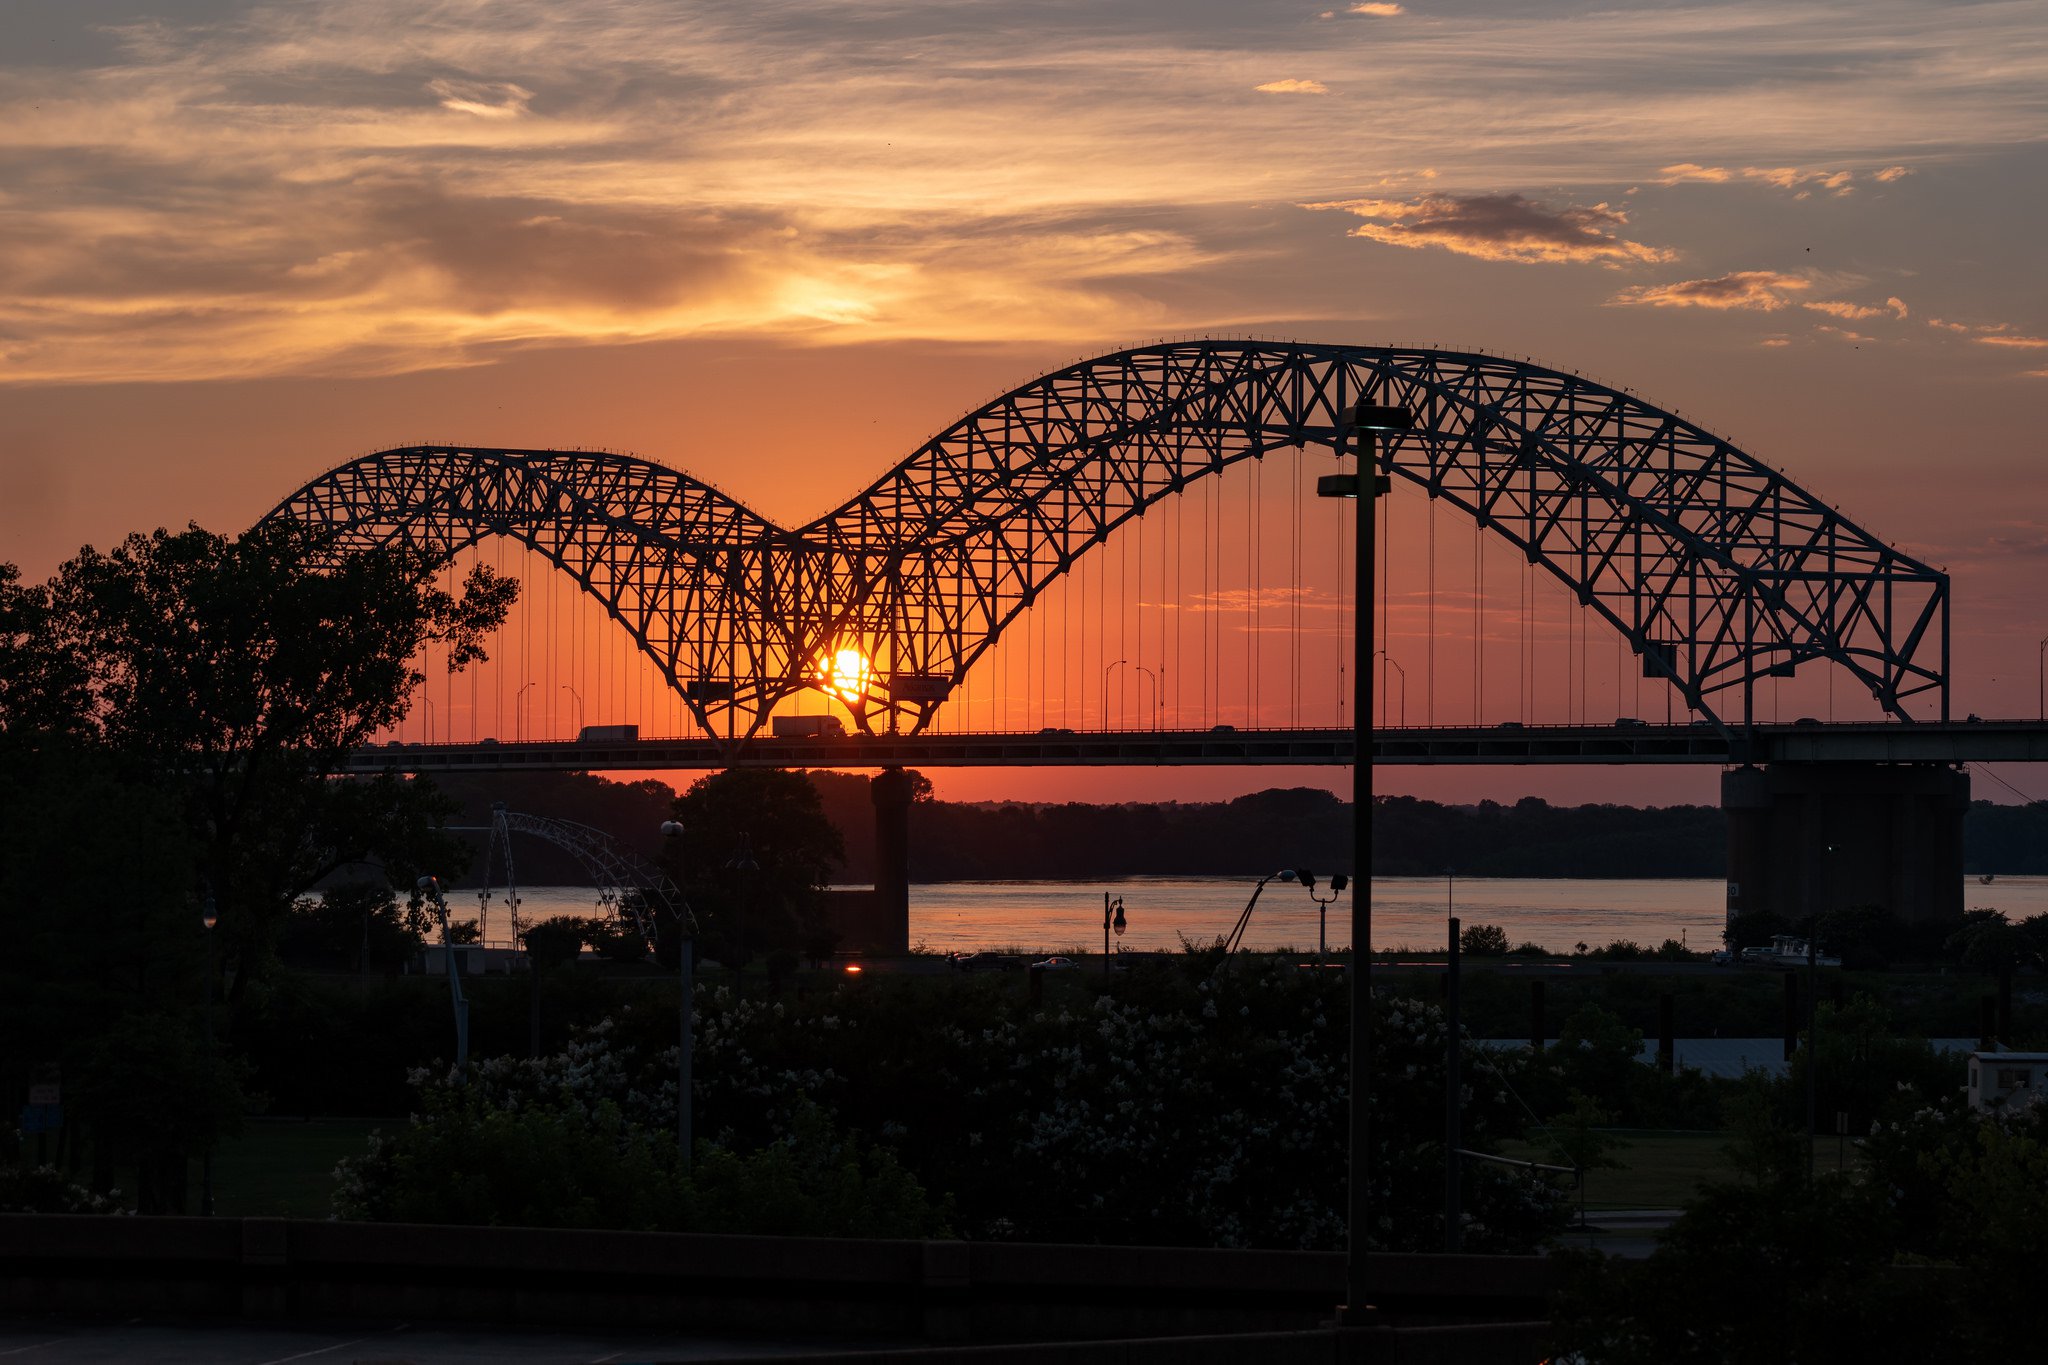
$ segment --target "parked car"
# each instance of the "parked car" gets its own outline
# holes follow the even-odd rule
[[[955,970],[966,972],[1019,969],[1026,965],[1024,957],[1000,953],[985,951],[954,953],[949,962]]]
[[[1713,965],[1732,965],[1735,960],[1734,953],[1724,949],[1715,951],[1711,955],[1710,960]]]
[[[1033,970],[1058,971],[1075,970],[1079,968],[1079,964],[1070,958],[1062,956],[1054,956],[1032,964]]]

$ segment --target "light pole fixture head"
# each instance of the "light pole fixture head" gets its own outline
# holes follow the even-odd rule
[[[1414,417],[1411,409],[1401,406],[1376,405],[1361,401],[1354,410],[1352,417],[1352,425],[1358,428],[1383,431],[1406,431],[1414,429]]]
[[[1342,893],[1346,889],[1349,880],[1346,874],[1340,873],[1332,875],[1329,884],[1329,888],[1333,895]]]
[[[1293,882],[1298,875],[1294,869],[1289,868],[1281,870],[1274,875],[1279,879],[1285,882]]]
[[[658,830],[662,836],[672,838],[680,835],[684,832],[682,824],[673,820],[663,821]]]
[[[1295,869],[1294,875],[1307,890],[1313,893],[1316,886],[1316,879],[1312,871],[1306,868]]]
[[[1320,475],[1317,480],[1317,497],[1322,498],[1344,498],[1355,499],[1358,495],[1358,482],[1361,477],[1372,477],[1375,496],[1387,495],[1391,490],[1391,478],[1386,475],[1362,475],[1350,473]]]

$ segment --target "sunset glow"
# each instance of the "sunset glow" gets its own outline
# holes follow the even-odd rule
[[[1051,6],[683,3],[679,0],[193,0],[179,5],[17,0],[0,71],[0,557],[41,578],[79,549],[159,526],[246,527],[313,475],[363,452],[435,439],[626,450],[695,473],[787,528],[835,508],[961,416],[1044,371],[1167,334],[1489,350],[1597,378],[1700,422],[1954,578],[1955,712],[2035,713],[2048,509],[2039,432],[2048,306],[2035,237],[2048,200],[2048,12],[2039,0],[1874,0],[1870,3],[1330,4]],[[1337,695],[1340,553],[1313,508],[1225,515],[1197,492],[1129,527],[1004,633],[939,710],[939,724],[1285,723],[1316,688]],[[1586,691],[1589,674],[1541,653],[1577,629],[1560,610],[1522,627],[1514,558],[1413,499],[1394,500],[1385,641],[1418,716],[1498,713],[1508,671],[1442,662],[1492,651],[1559,693]],[[536,734],[571,697],[552,679],[500,714],[487,694],[434,693],[436,727]],[[1271,628],[1269,610],[1317,631],[1283,673],[1213,661]],[[877,678],[858,642],[839,642],[809,670],[830,698],[863,705]],[[656,670],[643,656],[603,678],[641,688],[586,718],[657,724]],[[1608,660],[1589,675],[1623,715],[1637,704],[1634,674]],[[1130,600],[1127,645],[1101,591],[1111,575]],[[1406,774],[1441,795],[1459,774]]]
[[[821,688],[844,702],[855,704],[864,703],[873,680],[873,671],[869,659],[857,648],[843,647],[833,652],[829,658],[821,659],[815,676]]]

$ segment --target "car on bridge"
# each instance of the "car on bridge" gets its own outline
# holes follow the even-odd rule
[[[1079,970],[1080,964],[1071,958],[1063,956],[1053,956],[1032,964],[1032,970],[1057,971]]]

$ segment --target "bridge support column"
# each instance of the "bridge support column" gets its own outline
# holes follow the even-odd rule
[[[1727,917],[1768,910],[1791,922],[1833,910],[1878,905],[1904,924],[1939,924],[1959,920],[1963,911],[1963,821],[1970,797],[1967,773],[1941,765],[1782,763],[1727,771],[1722,779],[1722,805],[1727,818]]]
[[[875,815],[875,864],[872,929],[875,950],[886,953],[907,953],[909,949],[908,908],[909,815],[913,792],[910,777],[899,767],[886,768],[871,780],[871,794]]]

